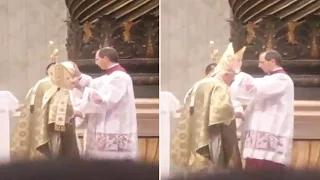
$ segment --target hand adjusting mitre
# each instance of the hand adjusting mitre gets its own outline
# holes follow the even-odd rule
[[[241,71],[242,63],[243,58],[245,50],[246,50],[246,46],[242,47],[239,51],[236,52],[232,58],[232,67],[236,73],[239,73]]]
[[[199,81],[193,86],[193,91],[192,89],[191,94],[190,107],[194,107],[195,96],[195,92],[196,92],[201,83],[208,81],[210,81],[211,80],[207,78],[214,77],[218,74],[218,73],[226,71],[233,71],[236,73],[240,72],[242,64],[242,61],[243,55],[246,49],[246,47],[244,47],[237,52],[235,53],[233,48],[233,44],[231,43],[229,43],[227,47],[227,48],[218,62],[218,63],[214,71],[206,76],[207,77]]]
[[[75,65],[74,63],[70,61],[65,61],[67,62],[58,63],[54,65],[53,66],[53,67],[48,70],[48,72],[51,82],[55,85],[59,87],[64,89],[71,90],[73,87],[73,80],[75,77]]]

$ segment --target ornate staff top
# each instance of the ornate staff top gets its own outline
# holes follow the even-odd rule
[[[53,48],[54,42],[53,41],[49,41],[49,46],[51,50],[50,59],[52,64],[53,63],[57,63],[58,61],[58,56],[59,50],[57,48]]]
[[[218,63],[219,59],[219,57],[218,52],[219,54],[218,48],[217,50],[214,46],[214,41],[210,41],[210,46],[208,46],[212,49],[210,50],[211,52],[211,58],[213,62],[214,63]]]

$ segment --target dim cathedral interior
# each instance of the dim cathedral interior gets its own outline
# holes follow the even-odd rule
[[[161,0],[161,71],[161,90],[172,92],[181,103],[190,86],[203,76],[205,66],[210,63],[210,51],[208,47],[209,41],[213,40],[221,52],[231,40],[236,51],[246,44],[247,48],[244,57],[243,71],[256,76],[262,76],[262,71],[258,69],[257,61],[258,53],[268,48],[278,50],[284,57],[284,67],[293,79],[296,93],[295,110],[295,130],[292,163],[292,167],[311,168],[318,168],[320,164],[320,136],[318,132],[320,112],[320,96],[317,96],[320,86],[320,32],[319,16],[320,10],[320,2],[312,0],[301,1],[297,0],[260,0],[253,4],[248,1],[236,0],[223,1],[205,0],[200,1],[186,0]],[[158,162],[159,158],[159,0],[81,0],[38,0],[32,1],[16,0],[12,1],[1,2],[2,21],[11,23],[4,24],[0,31],[2,56],[0,66],[1,89],[11,91],[21,103],[29,88],[45,75],[45,66],[49,63],[50,49],[48,45],[49,41],[53,41],[59,50],[59,59],[64,60],[68,59],[76,63],[82,72],[89,74],[95,77],[102,73],[94,64],[94,52],[102,46],[114,46],[120,53],[121,59],[119,63],[125,67],[133,79],[136,101],[139,135],[139,153],[141,159],[151,162]],[[10,124],[10,130],[14,127],[19,111],[16,111]],[[161,126],[165,127],[165,122],[160,122]],[[80,129],[78,133],[81,139],[82,133]],[[2,129],[3,134],[9,130]],[[175,126],[171,123],[170,130]],[[3,128],[8,127],[4,122]]]
[[[311,169],[320,167],[320,136],[318,132],[320,112],[319,80],[320,70],[320,30],[320,1],[279,0],[271,1],[266,0],[256,1],[231,0],[225,1],[199,1],[195,2],[179,0],[175,1],[161,0],[161,91],[171,92],[181,104],[185,95],[195,82],[204,77],[206,66],[212,62],[210,55],[212,51],[209,46],[209,40],[215,41],[214,47],[223,53],[229,42],[233,42],[235,52],[246,45],[247,49],[244,54],[242,70],[256,77],[263,77],[263,71],[258,68],[259,53],[267,49],[274,49],[280,52],[284,58],[283,67],[293,79],[295,88],[294,117],[294,140],[291,166],[297,168],[304,168]],[[161,119],[161,126],[174,130],[180,113],[176,113],[170,120],[170,127]],[[170,137],[165,137],[161,129],[161,139],[170,139]],[[165,167],[162,171],[168,171],[175,167]],[[165,151],[170,151],[170,146],[167,142]],[[161,97],[161,105],[165,102]],[[174,11],[178,8],[179,12]]]
[[[101,47],[112,46],[120,53],[120,63],[132,77],[136,102],[138,124],[139,150],[139,159],[150,162],[158,162],[158,152],[159,140],[158,135],[159,103],[158,99],[159,95],[159,0],[82,0],[59,0],[55,1],[45,0],[32,1],[18,0],[1,2],[3,12],[2,21],[10,22],[0,32],[3,41],[1,45],[3,54],[1,62],[1,89],[11,92],[19,101],[21,107],[28,90],[39,80],[45,77],[46,66],[50,63],[51,48],[56,48],[59,52],[57,59],[61,61],[70,60],[77,64],[80,71],[94,77],[104,74],[95,64],[95,52]],[[18,108],[10,122],[10,131],[12,131],[17,123],[20,113]],[[8,121],[1,125],[4,134],[8,137]],[[82,128],[77,130],[80,143],[84,132]],[[2,153],[7,154],[8,139],[4,141],[5,147]],[[14,13],[12,9],[17,9]]]

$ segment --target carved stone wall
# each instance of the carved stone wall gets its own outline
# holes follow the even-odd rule
[[[319,45],[320,41],[320,30],[319,15],[309,15],[301,22],[295,21],[285,22],[273,16],[268,16],[260,20],[259,23],[254,24],[253,22],[244,23],[235,17],[230,23],[232,28],[231,35],[231,41],[234,42],[234,48],[237,50],[246,45],[248,50],[245,52],[244,59],[250,59],[250,60],[258,58],[260,52],[270,48],[280,52],[285,60],[300,59],[320,59],[320,49]]]
[[[96,23],[92,24],[88,22],[81,24],[75,19],[68,20],[68,35],[67,44],[68,56],[70,60],[77,61],[77,60],[94,59],[95,52],[101,47],[113,46],[118,51],[121,59],[144,58],[159,58],[159,16],[146,15],[140,19],[140,21],[136,23],[132,22],[126,22],[120,25],[117,19],[106,16],[100,18]]]
[[[66,45],[69,59],[75,62],[81,71],[94,77],[102,75],[102,70],[95,65],[94,61],[96,51],[102,47],[113,47],[119,52],[120,58],[119,63],[125,68],[132,78],[136,98],[155,98],[159,97],[159,0],[143,1],[115,1],[111,2],[103,1],[99,1],[100,5],[97,7],[97,3],[89,0],[81,1],[74,1],[66,0],[66,4],[70,13],[70,18],[68,21],[68,36]]]
[[[229,0],[229,4],[232,10],[233,19],[230,20],[231,30],[231,40],[236,51],[244,46],[248,47],[244,55],[243,71],[255,75],[263,75],[263,73],[258,67],[257,59],[260,53],[266,50],[276,50],[282,55],[283,59],[282,66],[292,78],[294,82],[296,99],[315,100],[319,96],[315,96],[320,87],[320,45],[320,22],[320,2],[311,0],[299,1],[284,0],[282,1],[267,1],[269,0],[258,1],[252,4],[248,1],[244,2],[240,0]]]

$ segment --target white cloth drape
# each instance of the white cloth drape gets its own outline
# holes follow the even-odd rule
[[[0,91],[0,138],[1,136],[0,142],[1,146],[0,147],[0,163],[6,163],[10,161],[10,111],[12,111],[16,110],[19,106],[19,102],[17,99],[11,92],[7,91]]]
[[[180,107],[180,103],[177,99],[171,92],[163,91],[164,92],[160,92],[160,111],[161,115],[160,124],[160,150],[161,154],[160,159],[160,172],[162,177],[165,178],[169,176],[170,172],[170,152],[171,130],[171,126],[169,126],[175,122],[172,122],[173,116]]]

